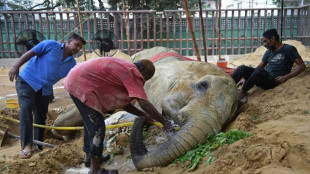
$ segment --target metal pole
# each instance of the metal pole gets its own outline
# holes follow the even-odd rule
[[[83,29],[82,21],[81,17],[80,12],[79,0],[77,0],[77,4],[78,10],[79,21],[80,27],[81,37],[84,38]],[[86,61],[85,47],[83,44],[83,49],[84,61]]]
[[[200,19],[202,30],[203,42],[204,52],[205,62],[207,62],[207,56],[206,41],[204,27],[202,12],[202,9],[201,0],[198,0],[199,6],[200,12],[199,10]]]
[[[192,26],[189,13],[187,4],[187,0],[183,0],[184,5],[186,14],[187,20],[191,33],[191,34],[193,41],[194,46],[197,58],[198,61],[202,61],[201,60],[199,52],[197,45],[196,40]]]

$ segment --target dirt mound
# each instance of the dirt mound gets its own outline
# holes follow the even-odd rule
[[[261,60],[264,54],[267,49],[263,46],[259,46],[255,51],[255,52],[248,54],[243,57],[242,58],[230,61],[229,62],[229,66],[234,68],[240,65],[244,65],[256,67]],[[295,46],[303,60],[306,61],[310,61],[310,57],[309,55],[310,49],[304,46],[301,42],[294,40],[285,40],[287,41],[283,41],[283,43],[288,44]]]

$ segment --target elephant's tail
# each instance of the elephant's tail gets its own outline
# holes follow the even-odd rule
[[[211,127],[203,121],[202,120],[190,121],[183,125],[179,131],[170,139],[153,150],[148,152],[143,142],[142,137],[143,127],[145,122],[145,118],[141,117],[136,119],[134,124],[132,128],[132,132],[130,138],[130,147],[132,159],[134,164],[138,170],[151,167],[158,166],[166,166],[172,163],[176,159],[184,155],[188,151],[194,148],[199,144],[205,143],[208,133],[214,133]]]

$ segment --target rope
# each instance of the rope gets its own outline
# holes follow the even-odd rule
[[[47,129],[64,130],[82,130],[85,128],[81,127],[58,127],[42,125],[37,124],[33,123],[34,128],[35,127],[38,127]],[[112,125],[110,125],[106,126],[106,129],[118,128],[121,127],[131,126],[135,123],[133,122],[129,122],[127,123]],[[20,123],[20,121],[12,118],[6,117],[7,116],[0,115],[0,118],[14,122],[19,123]],[[163,126],[161,123],[157,122],[153,122],[151,123],[160,127],[164,127]]]

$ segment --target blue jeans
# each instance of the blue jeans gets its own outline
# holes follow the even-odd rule
[[[42,96],[42,89],[36,92],[32,88],[22,77],[18,76],[16,80],[16,89],[19,103],[20,111],[20,130],[21,144],[22,150],[26,146],[33,145],[33,114],[34,112],[35,124],[45,125],[46,117],[48,110],[49,100],[49,96]],[[40,141],[44,141],[44,134],[45,128],[40,128],[34,127],[34,139]],[[41,149],[42,149],[42,146],[37,146]]]
[[[105,125],[104,116],[100,113],[93,109],[89,107],[84,103],[83,103],[77,98],[71,95],[70,95],[72,99],[79,111],[82,117],[84,126],[84,145],[83,150],[86,154],[92,158],[98,158],[102,156],[103,148],[103,143],[105,135]]]

